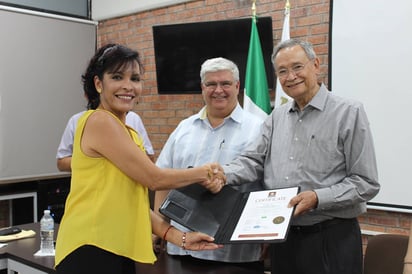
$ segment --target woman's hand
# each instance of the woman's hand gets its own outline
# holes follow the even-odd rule
[[[215,243],[213,243],[214,239],[214,238],[206,234],[198,232],[185,232],[187,233],[182,233],[182,242],[180,246],[182,248],[188,250],[196,251],[207,250],[212,250],[217,249],[223,247],[223,245],[219,245]]]
[[[196,251],[207,250],[212,250],[223,247],[222,246],[214,243],[214,238],[206,234],[199,232],[183,232],[179,230],[173,226],[164,221],[160,216],[151,211],[152,222],[152,226],[155,233],[159,238],[162,234],[162,239],[165,243],[167,241],[184,249]]]

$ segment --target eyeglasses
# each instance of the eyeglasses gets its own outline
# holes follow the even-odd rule
[[[295,74],[293,75],[298,75],[299,73],[303,71],[306,65],[314,59],[310,59],[312,60],[308,60],[305,64],[297,64],[293,65],[290,69],[284,68],[280,68],[276,73],[277,77],[280,79],[286,79],[289,75],[291,73]]]
[[[217,89],[218,85],[219,86],[224,90],[227,90],[231,88],[233,84],[233,82],[229,81],[223,81],[221,82],[208,82],[204,83],[205,88],[209,91],[213,91]]]

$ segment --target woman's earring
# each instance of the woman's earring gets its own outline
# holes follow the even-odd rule
[[[97,92],[100,94],[102,92],[101,89],[97,89]]]

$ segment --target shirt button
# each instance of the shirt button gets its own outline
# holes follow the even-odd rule
[[[286,175],[285,180],[288,180],[290,178],[287,176]]]
[[[297,121],[301,123],[302,121],[302,119],[300,119]]]
[[[292,160],[295,158],[292,156],[290,156],[289,159]]]
[[[296,138],[295,136],[294,141],[298,141],[299,140],[297,136]]]

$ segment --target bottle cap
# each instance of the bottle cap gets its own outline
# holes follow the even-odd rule
[[[44,210],[44,214],[50,214],[50,210],[46,209],[48,210]]]

